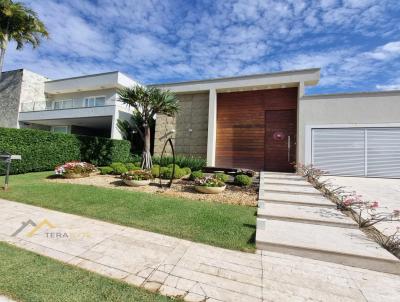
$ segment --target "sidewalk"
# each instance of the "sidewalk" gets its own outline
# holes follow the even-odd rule
[[[16,246],[107,276],[171,296],[180,296],[189,301],[339,301],[397,301],[400,294],[400,276],[383,273],[305,258],[266,251],[258,251],[254,254],[228,250],[95,220],[0,199],[0,240],[6,241]],[[29,225],[14,236],[10,236],[21,228],[21,222],[29,222],[37,225]]]

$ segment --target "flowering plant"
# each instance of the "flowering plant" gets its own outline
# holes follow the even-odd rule
[[[96,167],[90,163],[84,162],[75,161],[71,161],[66,163],[62,165],[57,166],[55,169],[55,174],[58,175],[64,175],[62,176],[73,174],[78,174],[82,176],[89,176],[89,174],[96,171]]]
[[[143,170],[134,170],[121,174],[121,178],[125,180],[149,180],[153,178],[151,171]]]
[[[216,187],[224,187],[225,185],[225,183],[216,177],[214,176],[206,176],[208,177],[203,177],[196,179],[195,183],[197,186]]]
[[[338,206],[339,209],[344,210],[350,211],[353,217],[359,225],[361,227],[370,227],[380,222],[385,221],[400,221],[400,210],[395,210],[392,212],[379,212],[375,211],[379,208],[379,201],[366,201],[362,200],[361,195],[352,194],[346,197]]]

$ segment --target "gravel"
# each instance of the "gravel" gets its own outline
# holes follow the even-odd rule
[[[66,183],[86,185],[90,185],[100,187],[150,193],[183,198],[189,199],[223,203],[240,205],[253,206],[257,206],[257,187],[256,185],[246,188],[237,187],[228,183],[225,192],[218,194],[206,194],[198,193],[194,188],[194,182],[186,180],[178,180],[174,181],[171,188],[160,188],[159,183],[159,179],[155,179],[150,185],[141,187],[130,187],[125,185],[118,176],[108,175],[94,175],[84,178],[68,179],[60,178],[48,179],[47,181],[62,183]],[[167,180],[162,182],[167,183]]]

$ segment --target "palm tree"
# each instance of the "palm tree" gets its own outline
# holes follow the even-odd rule
[[[157,114],[161,114],[169,116],[174,116],[179,110],[179,105],[177,97],[172,92],[153,87],[146,87],[138,85],[131,88],[127,88],[119,89],[118,92],[120,101],[134,108],[133,116],[139,116],[143,123],[142,127],[136,124],[134,126],[144,142],[144,146],[142,154],[142,169],[150,169],[152,166],[152,162],[150,150],[151,142],[151,135],[150,126],[154,120]]]
[[[21,49],[26,43],[31,44],[33,48],[37,47],[40,43],[40,38],[48,38],[48,33],[44,24],[40,21],[35,12],[22,3],[14,2],[11,0],[0,0],[0,80],[3,67],[4,57],[9,41],[15,41],[17,44],[17,50]]]

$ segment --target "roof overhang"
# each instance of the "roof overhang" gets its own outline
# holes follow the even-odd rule
[[[320,68],[315,68],[313,69],[297,70],[245,76],[222,78],[207,80],[194,81],[175,83],[158,84],[148,85],[164,89],[167,89],[176,93],[204,92],[214,88],[218,92],[244,91],[248,90],[269,89],[278,88],[297,87],[301,83],[307,86],[315,85],[319,82],[320,76]]]
[[[75,92],[96,90],[105,89],[115,88],[130,87],[138,84],[133,80],[127,76],[117,71],[114,72],[110,72],[92,75],[69,78],[49,81],[45,82],[45,93],[51,94],[70,93]]]

